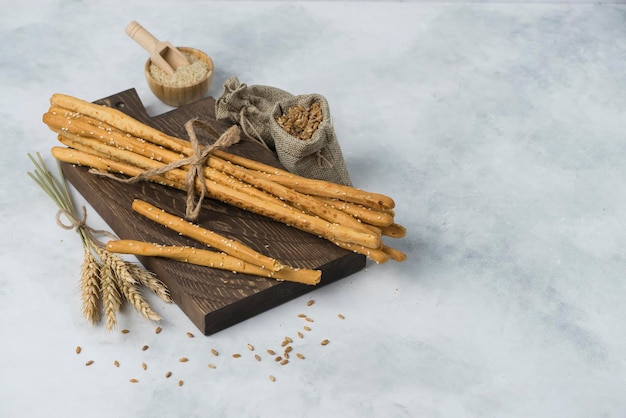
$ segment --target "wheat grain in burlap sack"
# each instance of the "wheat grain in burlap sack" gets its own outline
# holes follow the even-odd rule
[[[306,177],[352,186],[340,147],[331,122],[330,110],[326,99],[320,94],[293,95],[276,87],[256,85],[248,86],[233,77],[226,81],[223,94],[216,102],[216,118],[238,124],[247,135],[258,140],[274,151],[282,165],[290,172]],[[321,103],[323,119],[309,140],[298,139],[286,132],[275,119],[288,112],[291,107],[300,105],[306,108],[315,102]]]

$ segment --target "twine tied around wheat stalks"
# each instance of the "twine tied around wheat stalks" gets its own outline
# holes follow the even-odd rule
[[[82,206],[82,218],[78,213],[72,199],[65,179],[59,167],[59,178],[50,172],[39,154],[37,160],[29,153],[29,157],[35,166],[35,171],[27,173],[49,196],[56,204],[58,208],[56,219],[58,225],[67,230],[76,230],[80,237],[83,245],[84,257],[80,275],[80,286],[83,315],[88,322],[95,324],[100,321],[102,308],[106,321],[106,327],[109,331],[117,325],[117,314],[125,298],[141,315],[150,320],[160,321],[160,316],[154,312],[141,294],[140,286],[144,286],[165,302],[172,302],[167,288],[149,271],[106,250],[103,243],[96,239],[95,235],[115,236],[108,232],[91,228],[86,224],[87,214],[86,206]],[[61,216],[66,217],[70,224],[62,222]]]
[[[75,230],[79,233],[86,235],[90,240],[103,249],[106,245],[96,238],[96,235],[103,235],[113,239],[119,239],[116,235],[104,230],[98,230],[90,227],[87,223],[87,210],[85,205],[81,206],[82,212],[82,217],[78,217],[78,215],[67,209],[61,207],[56,214],[56,222],[58,226],[66,230]],[[69,222],[69,224],[64,223],[60,217],[65,216]]]
[[[124,178],[96,169],[91,169],[90,172],[124,183],[131,184],[146,180],[153,176],[160,175],[183,166],[189,166],[185,180],[185,186],[187,194],[185,218],[190,221],[194,221],[198,218],[207,189],[204,179],[204,166],[211,153],[218,148],[227,148],[240,141],[240,130],[235,124],[217,138],[218,135],[208,123],[195,117],[184,124],[193,150],[193,154],[185,158],[169,163],[157,168],[144,171],[136,176],[128,178]],[[194,128],[194,124],[202,128],[217,139],[213,144],[206,146],[201,146]],[[200,193],[196,193],[196,182],[197,178],[200,185]]]

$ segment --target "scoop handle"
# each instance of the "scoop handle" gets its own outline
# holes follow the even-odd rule
[[[136,21],[133,21],[127,25],[126,30],[127,35],[129,36],[145,49],[147,51],[152,54],[158,52],[157,47],[160,42],[151,34]]]

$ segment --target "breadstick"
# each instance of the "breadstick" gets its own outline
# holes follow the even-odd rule
[[[339,241],[336,240],[332,242],[338,246],[347,250],[360,254],[367,256],[370,259],[378,264],[386,263],[390,259],[389,255],[380,249],[376,249],[368,248],[363,246]]]
[[[132,202],[132,209],[145,217],[179,233],[230,255],[257,266],[268,269],[272,271],[278,271],[284,267],[279,262],[258,252],[235,240],[229,239],[214,232],[175,216],[145,201],[137,199]]]
[[[58,129],[71,132],[82,136],[97,137],[105,133],[113,132],[113,129],[109,128],[105,125],[99,124],[92,124],[98,122],[98,121],[87,116],[67,116],[52,108],[42,116],[42,121],[52,130]],[[116,129],[115,129],[116,134],[122,132]],[[88,123],[90,118],[93,123]]]
[[[187,146],[184,140],[167,135],[160,131],[147,125],[142,123],[120,111],[109,107],[92,103],[70,96],[62,94],[54,94],[50,100],[51,105],[59,107],[95,118],[123,131],[179,152]]]
[[[389,256],[392,260],[400,262],[405,261],[407,257],[407,255],[401,251],[398,250],[387,246],[383,246],[382,251]]]
[[[362,204],[368,207],[377,208],[393,208],[396,204],[390,197],[380,194],[368,192],[352,187],[321,180],[307,178],[295,175],[287,171],[242,157],[231,154],[221,150],[214,150],[214,155],[238,165],[266,173],[265,175],[274,181],[281,184],[292,188],[303,193],[319,196],[324,196]]]
[[[108,159],[110,157],[104,153],[99,152],[94,150],[90,147],[82,143],[82,137],[68,132],[61,131],[57,137],[59,142],[71,148],[82,151],[86,153],[92,154],[96,156]]]
[[[101,131],[108,132],[114,132],[127,136],[125,135],[132,136],[131,135],[100,120],[80,113],[74,112],[64,108],[58,106],[52,105],[49,109],[47,113],[50,113],[54,115],[61,116],[67,120],[72,122],[76,120],[82,121],[94,127]]]
[[[383,211],[376,210],[356,204],[352,204],[341,200],[320,196],[316,196],[316,198],[330,205],[355,217],[365,223],[380,227],[391,225],[393,222],[393,215]]]
[[[291,281],[311,285],[318,284],[321,278],[321,271],[306,269],[297,269],[286,267],[278,271],[270,271],[226,254],[191,247],[175,246],[167,246],[132,240],[114,240],[108,242],[106,248],[113,253],[131,254],[138,256],[155,256],[173,259],[178,261],[235,272],[282,280]]]
[[[406,235],[406,231],[407,232],[405,227],[396,223],[387,226],[379,228],[381,229],[381,234],[387,236],[394,238],[402,238]]]
[[[322,196],[329,197],[363,205],[375,209],[393,208],[395,204],[391,198],[383,195],[367,192],[359,189],[320,180],[307,179],[302,177],[298,178],[283,176],[275,176],[271,178],[276,182],[285,186],[291,187],[303,193],[315,196]]]
[[[140,174],[145,170],[121,162],[95,155],[72,148],[58,147],[53,147],[50,152],[57,160],[71,164],[89,167],[112,173],[123,174],[129,176],[135,176]],[[175,182],[160,176],[152,176],[148,179],[153,182],[171,187],[179,188]]]

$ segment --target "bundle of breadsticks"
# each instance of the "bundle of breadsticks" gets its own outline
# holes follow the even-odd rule
[[[203,188],[199,181],[204,181],[208,197],[267,217],[326,239],[343,248],[365,255],[378,264],[389,260],[404,261],[407,255],[383,243],[383,237],[402,238],[407,230],[394,221],[394,200],[387,196],[329,182],[307,178],[249,159],[216,149],[209,156],[204,167],[202,179],[196,178],[196,188]],[[114,109],[62,94],[54,94],[50,100],[51,106],[43,116],[44,123],[58,135],[58,139],[65,147],[52,147],[54,158],[67,163],[90,167],[101,171],[133,177],[193,155],[195,151],[188,141],[166,134]],[[150,181],[185,191],[188,166],[182,166],[147,178]]]

